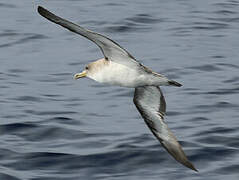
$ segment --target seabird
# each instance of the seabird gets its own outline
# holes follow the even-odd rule
[[[38,11],[40,15],[51,21],[64,27],[73,32],[81,35],[92,41],[100,48],[103,53],[104,57],[87,65],[84,70],[80,73],[75,74],[74,78],[77,79],[87,77],[92,79],[98,82],[125,87],[135,88],[134,98],[133,101],[148,127],[161,144],[178,162],[191,169],[197,171],[193,164],[189,161],[177,139],[168,127],[164,120],[164,116],[166,112],[166,102],[160,87],[163,85],[180,87],[181,84],[153,71],[140,63],[128,52],[117,43],[105,36],[89,30],[62,18],[52,13],[40,6],[38,6]]]

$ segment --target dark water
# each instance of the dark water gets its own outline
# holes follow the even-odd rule
[[[0,180],[66,180],[87,179],[108,180],[173,179],[196,180],[202,179],[219,180],[239,180],[239,60],[239,1],[227,0],[212,1],[204,0],[179,0],[175,1],[153,0],[122,1],[54,0],[38,3],[56,13],[93,30],[109,36],[131,52],[139,61],[157,71],[183,84],[182,88],[162,87],[167,103],[167,114],[166,121],[183,146],[187,155],[200,172],[197,174],[174,161],[160,145],[147,128],[132,102],[133,90],[124,88],[103,86],[86,78],[78,81],[73,80],[74,73],[81,71],[87,63],[103,56],[98,48],[92,43],[40,17],[36,12],[36,7],[31,1],[1,0],[0,5],[0,142]]]

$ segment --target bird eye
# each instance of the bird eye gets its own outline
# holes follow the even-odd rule
[[[87,66],[84,68],[87,70],[90,68]]]

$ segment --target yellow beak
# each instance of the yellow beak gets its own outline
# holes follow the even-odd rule
[[[74,75],[74,79],[78,79],[81,78],[86,77],[86,71],[85,70],[80,73],[78,73]]]

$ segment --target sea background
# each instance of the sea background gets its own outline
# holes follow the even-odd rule
[[[49,1],[9,0],[0,0],[0,180],[162,180],[182,179],[187,180],[239,180],[239,12],[239,0],[219,0],[215,1],[201,0],[123,0],[119,1],[105,0],[98,1],[80,0],[53,0]],[[149,130],[133,104],[133,89],[101,85],[89,79],[74,80],[73,75],[83,69],[86,64],[103,56],[98,47],[90,41],[48,21],[36,13],[37,5],[41,5],[54,13],[92,30],[108,36],[125,48],[141,63],[183,84],[182,88],[170,87],[161,87],[167,101],[167,115],[165,120],[178,138],[190,160],[199,171],[198,173],[186,168],[174,160],[162,147]]]

